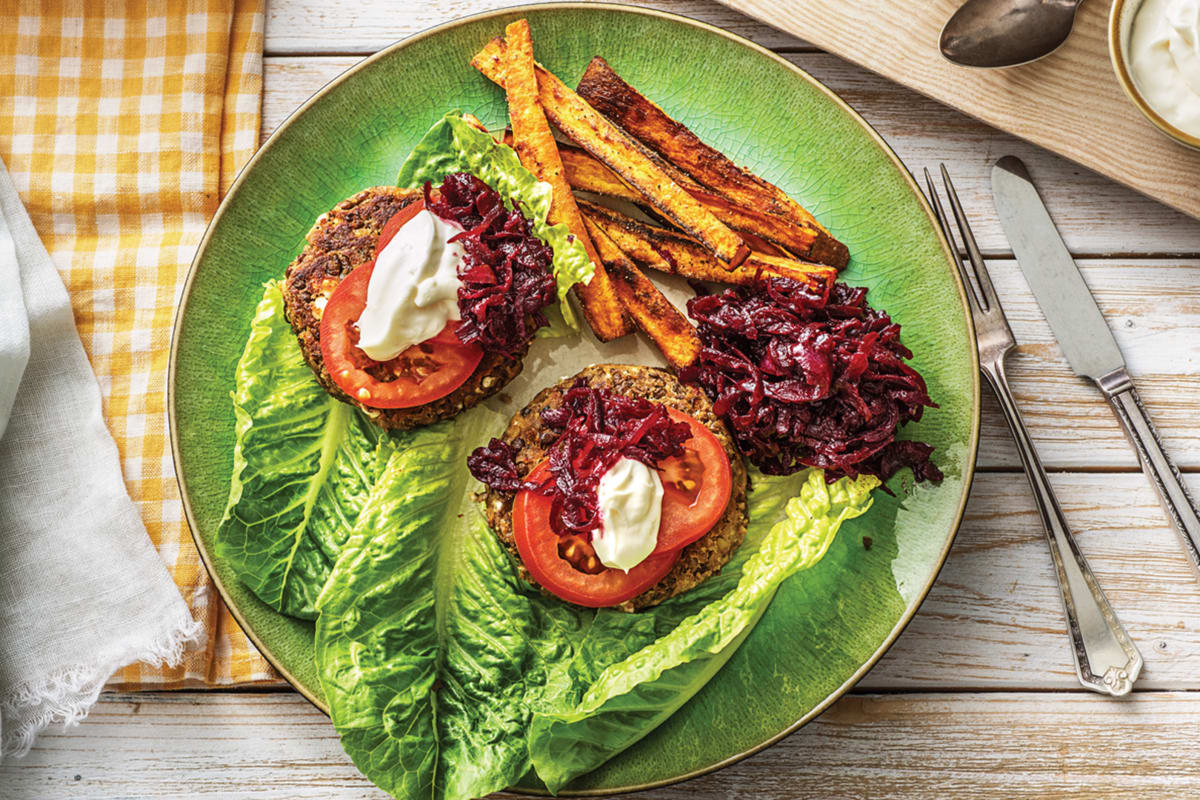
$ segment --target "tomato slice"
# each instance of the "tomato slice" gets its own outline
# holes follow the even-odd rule
[[[357,347],[357,321],[365,307],[369,282],[374,266],[374,261],[358,266],[345,277],[330,296],[321,318],[320,342],[323,361],[334,383],[349,396],[369,407],[385,409],[421,406],[451,393],[471,376],[483,358],[482,348],[477,344],[460,342],[456,333],[459,322],[451,321],[435,336],[407,349],[389,361],[379,362],[370,358]],[[411,204],[392,217],[385,226],[377,251],[386,245],[404,223],[412,219],[423,206],[422,200]]]
[[[550,519],[553,499],[537,491],[522,490],[516,495],[513,508],[514,538],[523,563],[537,582],[558,597],[581,606],[597,608],[617,605],[635,597],[661,580],[670,570],[679,557],[678,551],[653,554],[628,572],[619,569],[601,568],[596,572],[585,572],[563,557],[559,549],[564,540],[552,529]],[[549,476],[549,462],[544,462],[532,471],[528,479],[540,483]],[[579,540],[587,551],[591,546]]]
[[[707,534],[726,511],[732,492],[732,472],[727,454],[716,436],[696,418],[672,408],[667,409],[673,421],[687,423],[691,428],[692,437],[686,441],[684,455],[664,461],[657,467],[664,491],[660,528],[656,553],[679,549]]]
[[[678,559],[681,549],[705,535],[726,511],[732,492],[732,472],[727,454],[717,437],[696,418],[668,407],[672,420],[688,424],[692,435],[685,443],[685,454],[661,463],[658,469],[664,492],[657,546],[652,555],[628,572],[600,566],[589,543],[580,538],[560,536],[551,524],[552,498],[538,491],[523,490],[517,493],[513,508],[514,539],[523,562],[536,581],[560,598],[585,607],[602,607],[616,605],[637,596],[663,578]],[[550,477],[548,460],[540,463],[526,479],[540,485]]]

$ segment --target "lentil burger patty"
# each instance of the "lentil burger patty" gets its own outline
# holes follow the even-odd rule
[[[305,250],[287,267],[283,292],[287,317],[296,335],[305,358],[321,384],[331,395],[360,409],[375,423],[386,429],[410,429],[452,417],[498,391],[521,371],[524,352],[512,360],[494,352],[485,352],[482,360],[468,379],[450,394],[424,405],[410,408],[384,409],[371,408],[345,394],[332,380],[323,361],[320,346],[320,320],[326,302],[341,280],[353,269],[373,259],[378,239],[386,222],[399,211],[422,197],[422,190],[380,186],[364,190],[345,200],[320,217],[307,236]]]
[[[667,370],[650,367],[603,364],[585,368],[579,373],[539,392],[531,402],[518,412],[500,438],[517,450],[515,461],[523,478],[545,459],[558,435],[542,423],[541,410],[561,406],[563,395],[580,379],[592,388],[603,388],[620,395],[643,398],[686,413],[696,418],[716,436],[729,458],[732,477],[731,497],[724,514],[708,533],[682,550],[678,561],[660,582],[620,606],[623,610],[638,610],[655,605],[696,586],[721,570],[744,539],[747,525],[747,471],[726,425],[714,412],[710,399],[698,388],[683,384]],[[483,505],[486,518],[499,539],[520,563],[513,535],[512,510],[515,493],[496,490],[488,487],[475,496]],[[521,576],[531,583],[536,583],[522,564]]]

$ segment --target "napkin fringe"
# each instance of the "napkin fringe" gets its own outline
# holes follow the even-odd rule
[[[0,756],[22,757],[29,751],[39,733],[52,724],[61,724],[64,728],[78,724],[87,716],[108,679],[120,668],[136,663],[173,667],[179,664],[186,649],[193,645],[198,646],[205,640],[205,627],[190,616],[185,607],[169,624],[165,632],[148,643],[141,633],[116,643],[91,662],[60,670],[42,679],[17,685],[6,698],[0,699],[0,718],[3,722]]]

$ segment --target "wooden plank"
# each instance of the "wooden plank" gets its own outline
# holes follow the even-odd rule
[[[1014,154],[1023,158],[1031,169],[1072,251],[1080,255],[1200,253],[1200,223],[1096,174],[838,58],[822,53],[787,54],[788,60],[812,74],[846,99],[876,128],[915,173],[944,161],[950,170],[984,252],[995,255],[1011,252],[992,206],[989,167],[1000,155]],[[329,81],[359,61],[358,57],[266,58],[263,121],[263,140],[299,105]]]
[[[913,622],[860,685],[865,689],[1072,689],[1078,687],[1050,556],[1025,476],[1018,473],[977,474],[963,527],[940,576]],[[1148,482],[1140,473],[1114,474],[1059,473],[1050,477],[1076,539],[1117,613],[1147,662],[1137,689],[1200,689],[1200,585]],[[1193,494],[1200,490],[1200,476],[1188,476]]]
[[[844,697],[818,720],[764,752],[711,775],[652,792],[660,800],[690,800],[695,797],[824,798],[831,800],[922,800],[933,797],[979,800],[1070,798],[1102,800],[1194,798],[1200,791],[1200,764],[1188,757],[1200,717],[1200,696],[1186,692],[1140,693],[1121,702],[1086,693],[1042,693],[855,695]],[[156,694],[104,696],[84,725],[66,731],[46,733],[29,757],[0,765],[0,782],[5,800],[96,800],[218,798],[225,800],[384,800],[387,796],[354,770],[327,719],[295,694]]]
[[[1192,215],[1200,217],[1200,156],[1157,131],[1125,96],[1111,67],[1107,46],[1108,3],[1083,3],[1068,41],[1051,56],[1032,64],[1005,70],[962,69],[941,57],[937,47],[940,28],[960,4],[957,0],[939,0],[918,4],[881,0],[859,3],[855,14],[848,14],[842,0],[808,0],[803,3],[779,3],[775,0],[723,0],[728,5],[789,31],[802,32],[811,43],[1058,153]]]
[[[401,39],[452,19],[514,4],[505,0],[444,0],[436,4],[412,0],[398,4],[381,0],[350,0],[333,4],[317,0],[272,0],[267,6],[265,26],[265,53],[272,54],[372,53]],[[769,48],[798,48],[807,46],[800,39],[709,0],[643,0],[640,5],[690,17],[736,33]]]

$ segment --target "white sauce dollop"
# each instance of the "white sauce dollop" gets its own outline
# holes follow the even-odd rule
[[[358,348],[375,361],[389,361],[408,348],[434,337],[450,322],[461,319],[456,295],[460,284],[456,270],[464,254],[463,246],[447,241],[463,229],[423,209],[402,227],[378,255],[369,281],[365,308],[357,322],[359,333]]]
[[[662,510],[663,488],[657,472],[639,461],[622,457],[605,472],[598,484],[598,503],[602,528],[593,535],[592,543],[598,558],[606,567],[628,571],[646,559],[656,548]]]
[[[1200,137],[1200,0],[1145,0],[1136,13],[1129,42],[1130,66],[1134,81],[1147,102],[1166,120],[1184,132]]]

